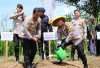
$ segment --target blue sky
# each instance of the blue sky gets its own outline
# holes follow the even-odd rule
[[[7,14],[7,17],[8,15],[7,22],[8,29],[12,29],[13,27],[12,21],[14,21],[9,19],[9,15],[15,12],[16,12],[16,7],[18,3],[19,5],[19,3],[23,5],[24,8],[23,11],[26,15],[27,16],[31,14],[32,14],[33,9],[36,7],[43,7],[43,0],[0,0],[0,32],[1,30],[1,24],[2,14],[4,18]],[[76,9],[74,6],[69,7],[66,5],[65,4],[56,2],[56,10],[57,16],[62,16],[68,14],[72,12]],[[5,28],[5,21],[3,22],[4,24],[3,28]]]

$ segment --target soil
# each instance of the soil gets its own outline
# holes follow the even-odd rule
[[[83,66],[82,61],[76,61],[78,60],[72,61],[65,61],[64,59],[63,64],[59,65],[52,64],[54,63],[52,62],[56,61],[56,59],[52,59],[48,61],[44,61],[35,63],[32,64],[35,64],[36,68],[83,68]],[[4,63],[0,62],[0,68],[25,68],[25,64],[24,63],[12,62],[2,62]],[[91,58],[92,57],[88,58],[88,64],[89,68],[100,68],[100,57],[93,57]]]

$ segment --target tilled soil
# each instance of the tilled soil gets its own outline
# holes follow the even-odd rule
[[[36,68],[83,68],[83,66],[82,61],[66,61],[68,62],[64,61],[63,60],[63,64],[59,65],[56,65],[52,63],[57,60],[55,59],[52,60],[39,62],[34,64],[36,65]],[[4,63],[0,63],[0,68],[25,68],[25,64],[24,63],[12,62],[2,62]],[[100,68],[100,57],[91,57],[93,58],[88,58],[88,64],[89,68]]]

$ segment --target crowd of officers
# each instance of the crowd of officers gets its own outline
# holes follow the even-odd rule
[[[88,48],[90,52],[91,55],[95,57],[95,31],[100,31],[100,25],[96,26],[95,30],[93,28],[94,17],[91,16],[89,19],[90,21],[86,27],[86,23],[85,19],[78,18],[80,17],[80,13],[79,10],[75,10],[74,12],[75,18],[74,20],[73,18],[71,22],[66,22],[66,18],[62,16],[55,18],[50,24],[50,21],[47,15],[43,14],[45,13],[45,9],[41,7],[42,8],[34,8],[33,11],[32,15],[26,17],[26,16],[22,10],[23,10],[23,6],[20,4],[18,4],[16,10],[17,8],[17,12],[14,13],[10,15],[10,19],[13,19],[14,23],[14,28],[13,32],[14,34],[13,36],[14,46],[16,61],[19,62],[19,41],[20,39],[23,49],[24,59],[25,65],[26,63],[26,68],[32,68],[35,66],[32,63],[35,57],[35,56],[37,49],[36,42],[38,42],[39,55],[41,56],[43,62],[45,58],[44,57],[43,43],[45,44],[46,54],[46,60],[48,60],[49,52],[49,45],[48,47],[49,42],[48,41],[44,41],[43,37],[43,33],[46,32],[51,32],[53,31],[52,26],[54,27],[58,27],[57,34],[58,34],[58,38],[57,43],[55,47],[56,50],[58,47],[62,47],[63,49],[67,46],[72,45],[71,57],[71,61],[74,61],[75,48],[77,50],[78,54],[78,59],[79,57],[82,61],[84,65],[84,68],[88,68],[87,59],[84,53],[83,42],[84,39],[85,41],[87,37],[87,33],[89,32],[88,37],[90,43]],[[52,62],[55,64],[61,64],[63,60],[59,59],[58,58],[57,62]],[[100,46],[98,44],[98,50],[97,48],[98,54],[99,55],[100,55],[99,50]],[[62,35],[63,35],[67,38],[63,39],[62,39]],[[99,39],[97,43],[99,43],[100,42]],[[88,28],[88,32],[87,30]]]

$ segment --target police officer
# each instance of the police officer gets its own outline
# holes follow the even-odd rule
[[[41,40],[39,44],[41,49],[42,60],[44,60],[44,55],[43,46],[43,42],[44,42],[46,51],[46,57],[47,61],[49,58],[47,56],[49,56],[49,44],[48,46],[49,42],[48,41],[44,41],[44,39],[43,38],[43,34],[44,32],[48,32],[48,29],[51,33],[52,32],[52,28],[50,22],[49,24],[49,19],[47,15],[43,14],[45,13],[45,9],[41,7],[42,8],[38,8],[40,9],[40,13],[41,23]]]
[[[21,29],[21,33],[19,35],[23,40],[22,45],[23,43],[23,47],[24,59],[26,66],[26,68],[32,68],[33,65],[32,64],[33,61],[37,50],[36,42],[37,42],[39,38],[40,40],[41,34],[41,26],[40,28],[41,22],[41,18],[40,20],[39,15],[40,11],[39,8],[34,8],[33,13],[31,16],[27,17],[22,25]]]
[[[10,19],[13,19],[14,23],[14,32],[13,30],[14,35],[13,40],[14,38],[13,42],[14,40],[14,47],[15,53],[16,61],[19,62],[19,43],[20,37],[18,35],[20,31],[20,28],[23,22],[25,17],[24,12],[22,12],[23,8],[24,7],[20,4],[18,4],[16,10],[17,8],[17,12],[10,15]]]
[[[67,46],[73,44],[74,44],[76,49],[77,49],[78,53],[79,56],[80,54],[80,58],[81,58],[84,65],[84,68],[88,68],[87,61],[87,59],[84,53],[84,50],[82,46],[83,45],[82,42],[82,37],[80,33],[78,33],[80,32],[75,29],[77,28],[74,28],[72,24],[70,22],[66,22],[65,24],[66,18],[64,17],[59,17],[55,19],[54,19],[51,24],[53,25],[51,26],[58,26],[58,38],[56,46],[56,49],[61,46],[63,49]],[[57,62],[54,62],[54,64],[61,64],[62,62],[61,58],[60,60],[59,58]],[[62,43],[62,35],[64,35],[66,37],[64,41]]]
[[[96,37],[96,50],[97,56],[100,56],[100,39],[97,39]],[[100,24],[98,24],[95,29],[95,31],[100,32]]]
[[[74,12],[75,18],[74,20],[73,18],[71,22],[76,29],[77,27],[77,29],[81,35],[83,40],[83,37],[85,41],[86,40],[87,34],[87,28],[86,24],[85,19],[78,18],[80,17],[80,13],[79,10],[75,10]],[[71,61],[74,61],[75,49],[74,45],[72,45],[71,57]],[[78,55],[78,59],[79,61],[79,57]],[[83,41],[82,42],[83,44]]]

